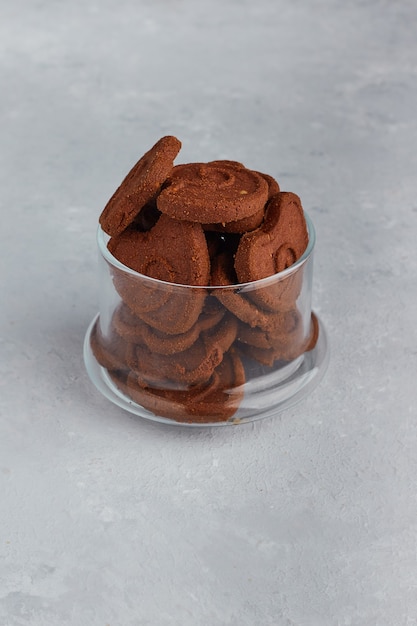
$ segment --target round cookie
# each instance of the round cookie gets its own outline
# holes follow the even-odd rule
[[[157,200],[158,209],[163,213],[177,219],[205,223],[220,223],[243,219],[252,215],[263,209],[268,197],[268,184],[264,178],[257,173],[242,166],[229,161],[215,161],[207,163],[192,163],[178,166],[178,170],[174,170],[159,194]]]
[[[133,400],[156,415],[183,423],[206,423],[227,421],[236,413],[243,398],[243,386],[245,382],[245,374],[242,362],[236,352],[232,348],[224,356],[222,361],[213,372],[208,382],[200,385],[192,385],[185,389],[159,389],[142,386],[133,372],[128,377],[126,383],[120,382],[121,390]]]
[[[206,303],[209,296],[207,296],[202,311],[195,324],[186,332],[174,335],[168,335],[165,333],[157,330],[148,325],[144,325],[142,332],[142,339],[144,344],[154,353],[166,355],[173,355],[184,351],[190,348],[204,332],[216,326],[221,320],[225,313],[224,308],[218,303],[217,311],[213,309],[210,311],[206,309]]]
[[[113,324],[115,331],[127,340],[133,341],[137,343],[143,344],[151,351],[159,354],[170,355],[184,351],[191,347],[198,338],[202,332],[207,330],[217,325],[225,314],[225,310],[218,301],[212,298],[217,305],[213,305],[209,295],[207,297],[202,312],[194,325],[187,332],[174,335],[168,335],[151,327],[138,317],[133,314],[127,306],[123,304],[117,309],[113,318]]]
[[[172,355],[158,354],[141,345],[136,347],[129,363],[143,386],[164,387],[170,381],[181,387],[206,382],[222,360],[225,352],[229,349],[236,337],[237,331],[237,322],[234,317],[229,316],[212,329],[203,332],[190,348]]]
[[[112,255],[124,265],[145,276],[170,283],[199,286],[208,284],[210,272],[210,263],[205,236],[200,224],[175,220],[165,215],[161,215],[155,225],[149,230],[143,232],[133,229],[128,229],[116,237],[112,237],[108,243],[108,248]]]
[[[145,205],[153,199],[172,170],[174,160],[181,148],[181,142],[173,136],[165,136],[158,141],[149,151],[145,153],[129,172],[107,203],[100,216],[99,221],[102,228],[107,234],[114,236],[121,233],[135,218]]]
[[[108,249],[122,264],[134,270],[138,275],[120,270],[116,267],[112,268],[114,285],[122,299],[135,314],[151,326],[167,334],[179,334],[187,331],[195,324],[202,310],[207,291],[201,287],[209,284],[210,262],[205,236],[200,224],[174,220],[165,215],[161,215],[158,221],[149,231],[140,232],[130,227],[118,236],[110,239]],[[193,290],[183,285],[201,286]]]
[[[265,207],[264,206],[255,213],[245,218],[221,223],[206,223],[202,224],[204,230],[208,232],[224,232],[241,234],[252,231],[260,226],[264,218]],[[254,172],[266,180],[268,187],[268,199],[280,191],[279,183],[270,175],[259,172]],[[210,162],[222,165],[230,164],[236,167],[244,168],[244,165],[238,162],[222,160],[223,161],[214,161]]]
[[[240,282],[247,282],[259,280],[283,271],[294,264],[303,254],[308,244],[308,233],[305,219],[299,196],[290,192],[281,192],[271,198],[268,203],[263,224],[256,230],[242,236],[235,257],[234,263],[237,276]],[[294,306],[302,285],[303,272],[301,267],[298,271],[289,275],[260,287],[251,294],[251,298],[262,307],[273,311],[280,310],[291,310]]]
[[[219,254],[212,262],[211,285],[217,287],[212,290],[212,294],[232,313],[240,320],[255,329],[255,327],[267,332],[273,332],[282,325],[283,316],[286,312],[285,307],[273,311],[262,309],[254,300],[254,295],[255,291],[248,291],[247,296],[243,294],[239,293],[239,286],[234,290],[231,288],[236,281],[233,268],[233,262],[227,254]],[[226,289],[218,289],[219,286],[224,286]]]
[[[255,359],[262,364],[271,367],[277,361],[283,361],[288,362],[294,360],[304,353],[310,351],[315,347],[318,337],[319,330],[316,316],[312,312],[311,316],[310,331],[307,338],[303,335],[301,320],[290,332],[279,335],[265,334],[263,338],[258,334],[253,333],[251,329],[238,333],[238,339],[242,352],[248,356]]]
[[[235,269],[239,282],[248,282],[262,279],[282,271],[294,264],[302,255],[308,244],[308,232],[302,206],[299,197],[291,192],[280,192],[271,198],[267,206],[263,224],[257,230],[242,236],[235,257]]]

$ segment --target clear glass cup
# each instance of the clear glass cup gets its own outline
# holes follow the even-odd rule
[[[238,424],[275,415],[302,399],[319,383],[326,369],[329,355],[326,334],[322,323],[311,310],[315,232],[310,217],[306,215],[309,237],[308,246],[301,258],[286,270],[264,279],[242,284],[197,287],[161,281],[138,273],[120,263],[107,249],[108,236],[99,228],[97,238],[99,253],[99,312],[88,328],[84,344],[84,360],[88,374],[99,391],[116,405],[144,418],[166,423],[205,426]]]

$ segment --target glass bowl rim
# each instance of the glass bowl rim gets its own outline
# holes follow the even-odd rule
[[[235,283],[228,285],[196,285],[176,283],[154,278],[140,273],[125,265],[116,259],[106,247],[110,237],[99,225],[97,231],[97,243],[99,251],[106,262],[117,269],[144,281],[160,285],[168,286],[172,289],[173,287],[193,289],[214,290],[246,290],[259,289],[277,281],[279,281],[298,271],[307,261],[311,256],[315,246],[316,238],[316,234],[313,222],[306,211],[304,212],[309,237],[308,244],[304,252],[298,260],[289,267],[282,271],[258,280],[241,283]]]

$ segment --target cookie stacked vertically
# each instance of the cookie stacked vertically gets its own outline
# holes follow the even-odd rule
[[[112,280],[121,300],[113,313],[109,331],[104,333],[96,326],[91,342],[96,359],[107,370],[117,386],[133,400],[157,415],[184,422],[212,422],[228,420],[237,410],[244,394],[245,370],[242,360],[253,359],[267,366],[289,361],[313,347],[317,338],[317,326],[313,320],[306,332],[296,303],[302,286],[302,272],[291,272],[281,280],[258,283],[259,287],[245,291],[241,286],[276,274],[291,266],[302,256],[308,245],[308,232],[301,202],[297,195],[282,191],[272,176],[249,169],[239,162],[226,160],[173,165],[182,145],[176,137],[166,136],[159,140],[135,165],[109,200],[100,217],[100,226],[110,237],[107,248],[112,255],[132,272],[112,267]]]

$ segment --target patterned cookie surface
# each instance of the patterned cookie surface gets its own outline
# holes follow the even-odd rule
[[[157,206],[160,211],[176,219],[194,221],[202,223],[218,223],[229,222],[246,218],[263,209],[268,197],[268,184],[264,177],[257,173],[231,161],[215,161],[207,163],[192,163],[178,166],[162,189],[157,199]]]
[[[112,236],[119,234],[135,219],[145,205],[154,198],[162,184],[172,171],[174,160],[181,148],[181,142],[174,136],[164,136],[150,150],[143,155],[130,171],[107,203],[100,216],[99,222],[103,230],[108,234]]]
[[[301,202],[296,194],[289,192],[280,192],[272,197],[268,204],[263,224],[256,230],[242,236],[235,258],[235,270],[240,282],[248,282],[258,280],[282,271],[296,262],[306,249],[308,242],[308,232]]]
[[[230,349],[207,382],[199,385],[193,385],[185,389],[177,389],[145,387],[139,383],[136,375],[132,373],[128,376],[126,383],[119,384],[123,391],[135,401],[156,415],[168,418],[178,422],[202,424],[227,421],[236,413],[243,398],[243,386],[245,382],[245,374],[243,364],[235,350]]]
[[[210,262],[206,240],[200,224],[174,220],[162,214],[155,226],[148,231],[142,232],[129,228],[118,236],[110,239],[108,246],[110,253],[124,265],[132,269],[141,275],[131,274],[113,267],[113,276],[114,284],[122,299],[135,314],[154,328],[168,334],[179,334],[187,331],[195,324],[202,310],[207,292],[201,288],[191,289],[182,285],[191,285],[196,287],[208,285],[210,273]],[[177,283],[171,287],[169,283]]]

